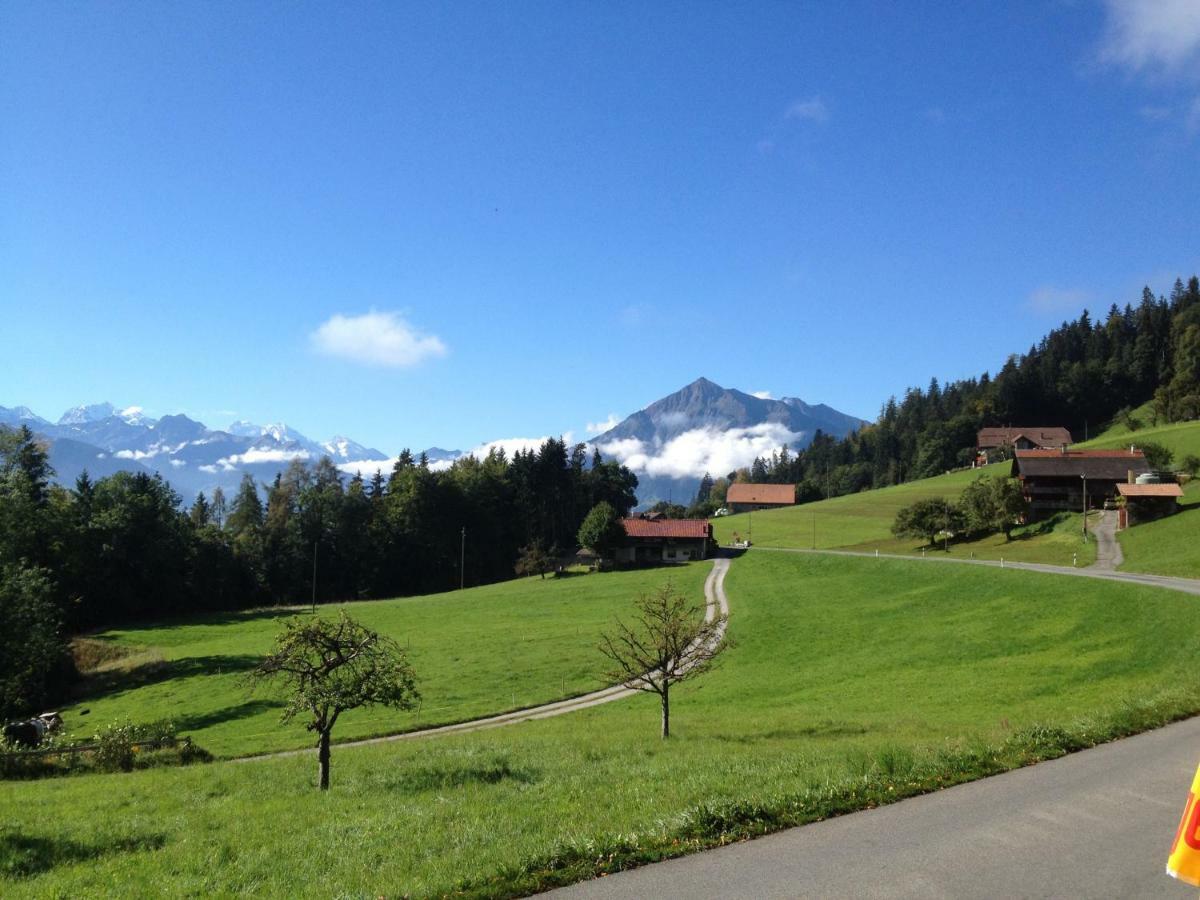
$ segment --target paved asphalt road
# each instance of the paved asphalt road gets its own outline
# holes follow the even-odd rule
[[[580,884],[552,893],[565,898],[734,898],[857,897],[985,898],[1048,897],[1124,898],[1195,897],[1197,891],[1165,875],[1165,863],[1200,754],[1200,717],[1031,767],[880,808],[809,825],[751,841]]]

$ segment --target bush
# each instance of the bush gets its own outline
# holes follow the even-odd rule
[[[110,772],[119,771],[128,772],[133,770],[139,754],[167,749],[174,750],[177,744],[175,726],[170,722],[166,720],[136,725],[127,721],[112,723],[95,736],[94,760],[99,769]]]
[[[1193,454],[1189,454],[1182,459],[1180,465],[1180,470],[1188,473],[1194,475],[1200,474],[1200,457]]]
[[[97,765],[102,771],[132,771],[134,760],[134,726],[129,722],[112,723],[95,736],[97,746],[94,752],[94,758]]]
[[[1168,448],[1154,442],[1145,442],[1139,446],[1150,468],[1157,471],[1169,469],[1173,458],[1173,452]]]
[[[186,737],[177,738],[174,724],[166,720],[142,724],[123,722],[110,724],[82,747],[63,735],[48,736],[37,749],[0,747],[0,780],[31,779],[92,772],[128,772],[133,770],[213,761],[212,755]]]

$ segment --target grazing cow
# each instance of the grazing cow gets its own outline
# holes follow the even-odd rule
[[[56,712],[49,712],[25,721],[10,723],[4,727],[3,733],[5,741],[13,745],[34,748],[41,744],[46,735],[59,729],[63,724],[61,716]]]
[[[6,742],[15,746],[34,748],[41,742],[44,731],[44,725],[40,721],[34,720],[10,723],[4,727],[4,737]]]

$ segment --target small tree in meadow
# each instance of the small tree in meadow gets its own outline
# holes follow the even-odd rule
[[[632,626],[618,621],[611,632],[603,635],[599,649],[613,665],[605,674],[607,678],[637,690],[657,694],[661,704],[661,735],[664,740],[670,736],[670,689],[674,684],[700,676],[711,669],[720,653],[730,645],[725,633],[727,618],[721,614],[706,622],[699,607],[691,603],[668,583],[651,594],[640,595],[636,603],[636,620]]]
[[[342,712],[364,706],[383,705],[398,709],[411,709],[419,698],[414,675],[403,649],[392,640],[368,629],[343,613],[337,621],[315,618],[307,620],[292,619],[277,637],[274,649],[251,674],[252,685],[264,681],[281,681],[290,699],[281,717],[285,723],[300,713],[307,717],[306,727],[317,735],[320,790],[327,790],[329,786],[331,732]]]
[[[516,574],[524,576],[530,576],[537,573],[544,579],[547,572],[551,569],[553,562],[551,555],[546,552],[539,541],[535,541],[529,545],[520,549],[515,569]]]
[[[1011,532],[1026,511],[1026,502],[1019,480],[1012,478],[995,478],[984,475],[969,484],[960,497],[958,506],[964,526],[973,533],[983,533],[1003,532],[1007,540],[1011,540]]]
[[[898,537],[908,537],[925,538],[928,545],[933,545],[939,533],[960,530],[963,526],[963,516],[955,504],[944,498],[928,498],[917,502],[899,511],[893,524],[891,532]]]

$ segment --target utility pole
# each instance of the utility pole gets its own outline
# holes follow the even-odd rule
[[[461,535],[460,560],[460,591],[465,587],[465,541],[466,529],[463,525]]]
[[[317,563],[319,542],[314,539],[313,558],[312,589],[312,595],[311,599],[312,611],[315,615],[316,609],[317,577]]]
[[[1081,475],[1083,487],[1082,505],[1083,523],[1083,535],[1084,541],[1086,544],[1088,531],[1087,526],[1087,477],[1085,473]]]

